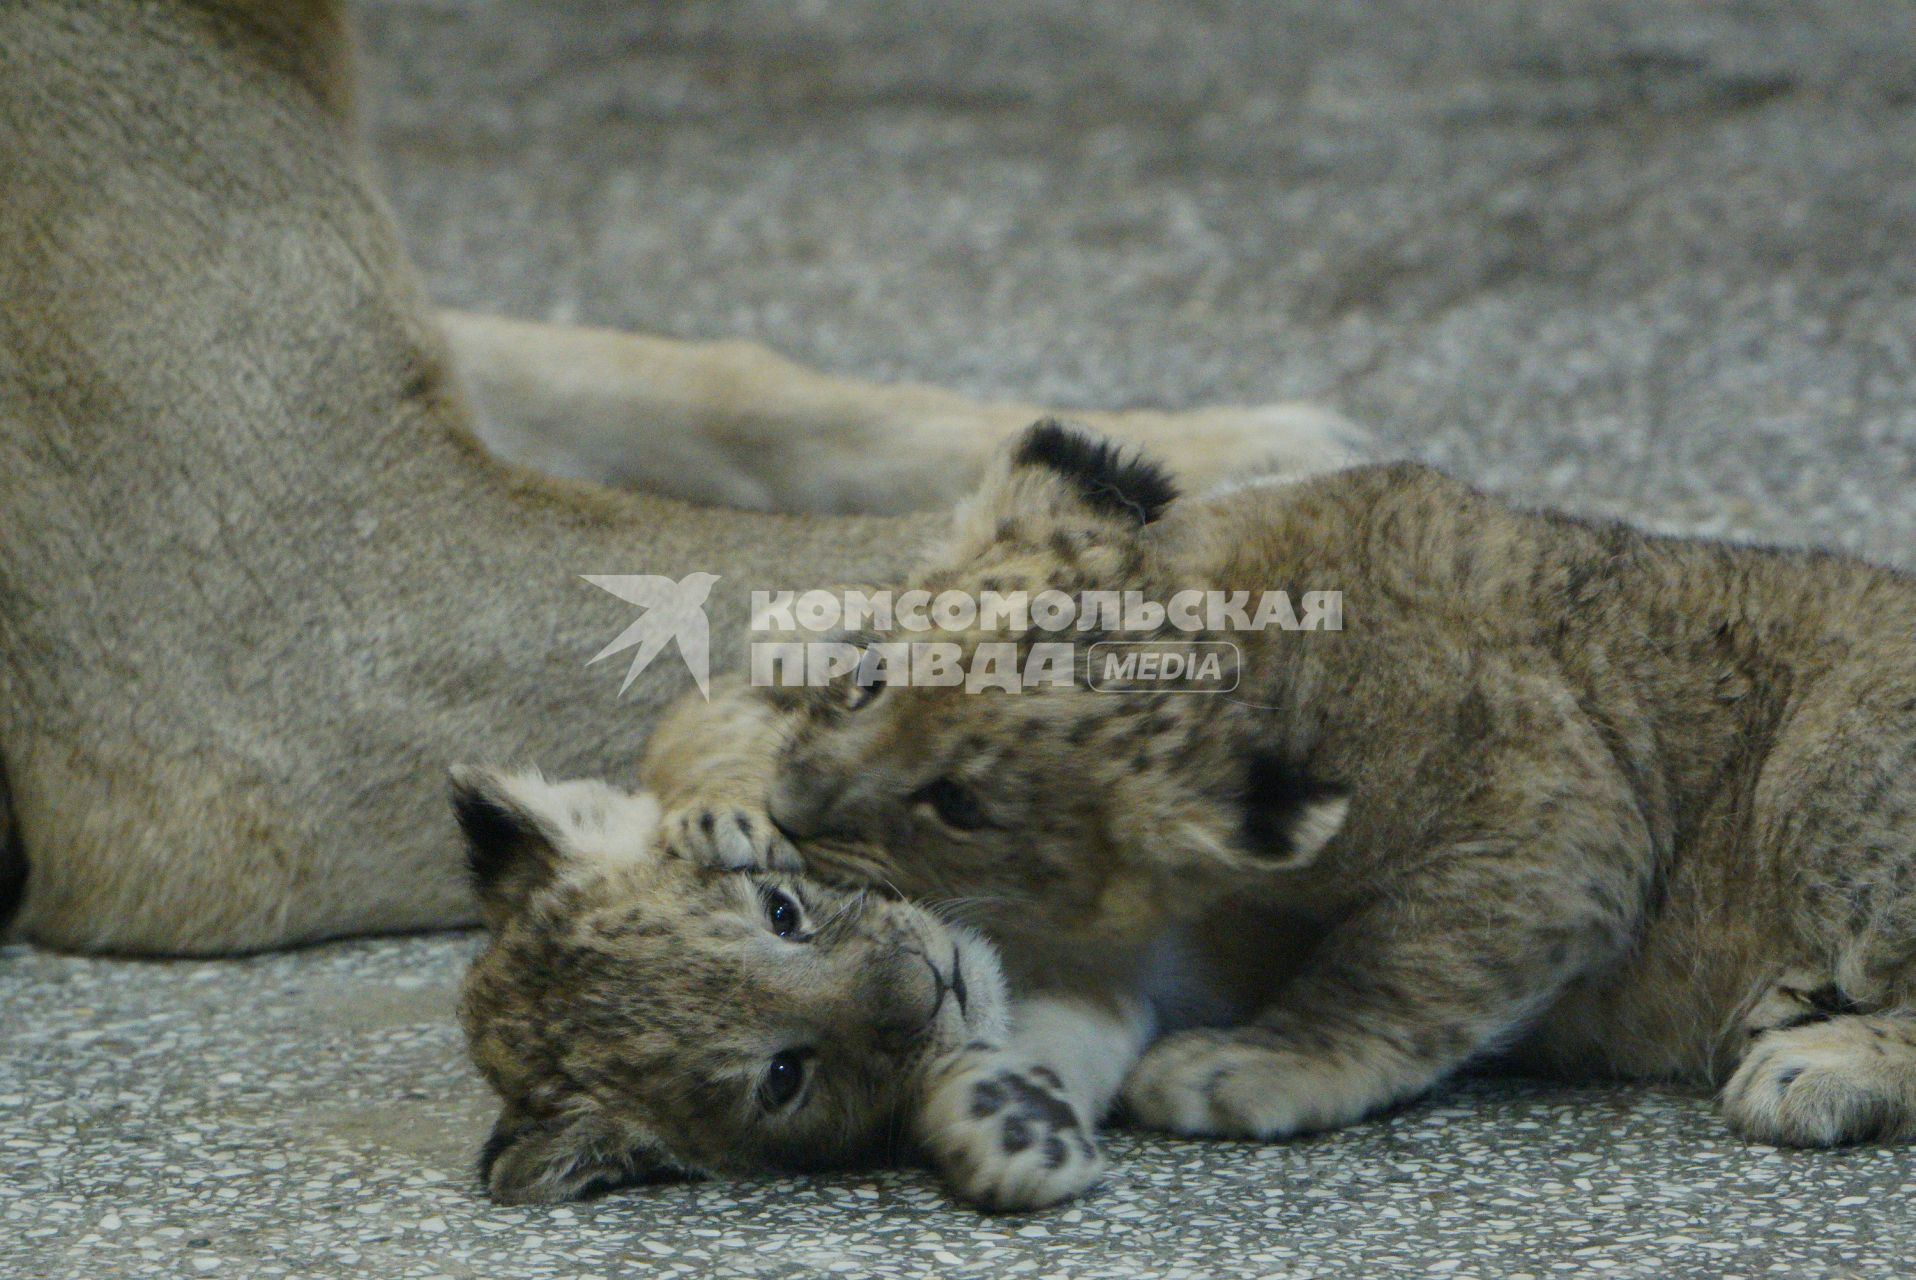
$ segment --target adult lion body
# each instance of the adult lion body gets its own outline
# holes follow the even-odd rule
[[[447,343],[373,188],[353,123],[344,6],[324,0],[29,1],[0,10],[0,741],[13,803],[0,886],[26,876],[13,927],[48,945],[139,952],[225,953],[350,933],[447,927],[477,920],[443,812],[442,767],[455,757],[520,755],[585,773],[634,757],[657,704],[679,686],[663,664],[622,707],[584,662],[622,621],[588,605],[581,572],[718,573],[728,585],[710,598],[716,634],[739,635],[749,584],[879,577],[908,553],[916,525],[708,510],[554,480],[498,463],[477,442]],[[969,482],[968,466],[1031,410],[821,378],[754,348],[632,340],[474,321],[454,326],[458,343],[486,357],[480,389],[512,417],[490,425],[530,460],[695,497],[830,511]],[[1322,421],[1225,412],[1187,422],[1160,414],[1103,423],[1149,437],[1199,429],[1178,455],[1289,440],[1322,445]],[[601,425],[622,414],[632,424],[621,467],[572,440],[539,454],[540,429],[582,416]],[[825,480],[905,422],[957,444],[903,468],[913,437],[850,485]],[[800,465],[763,443],[803,439]]]

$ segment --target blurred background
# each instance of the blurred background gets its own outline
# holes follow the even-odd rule
[[[436,295],[450,304],[704,338],[746,336],[835,371],[945,383],[971,391],[1098,407],[1315,397],[1373,427],[1383,444],[1532,500],[1684,530],[1826,544],[1916,563],[1916,6],[1902,0],[1419,4],[1404,0],[659,0],[368,0],[362,6],[369,121],[393,201]]]

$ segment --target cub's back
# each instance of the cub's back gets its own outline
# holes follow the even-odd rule
[[[1887,762],[1916,760],[1916,578],[1843,555],[1653,535],[1619,524],[1525,511],[1420,466],[1361,468],[1282,489],[1231,495],[1205,505],[1208,545],[1224,548],[1229,579],[1345,591],[1344,625],[1363,639],[1343,650],[1349,661],[1374,663],[1422,651],[1464,660],[1486,652],[1526,655],[1564,681],[1609,744],[1656,834],[1657,881],[1638,944],[1623,966],[1574,985],[1519,1049],[1519,1055],[1550,1070],[1696,1079],[1718,1076],[1743,1048],[1736,1017],[1775,972],[1845,947],[1894,946],[1873,918],[1853,925],[1816,905],[1817,884],[1867,889],[1876,915],[1896,915],[1895,877],[1916,859],[1916,831],[1889,819],[1916,810],[1916,776]],[[1409,670],[1399,682],[1432,684],[1442,674]]]

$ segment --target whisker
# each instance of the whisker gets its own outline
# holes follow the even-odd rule
[[[948,922],[977,926],[983,919],[987,919],[990,909],[1011,905],[1011,899],[1002,896],[980,895],[954,896],[928,900],[919,904],[939,918]]]
[[[817,925],[814,932],[820,934],[830,933],[847,915],[857,902],[857,897],[848,897],[829,917]]]

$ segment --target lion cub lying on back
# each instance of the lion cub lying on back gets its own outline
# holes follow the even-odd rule
[[[745,690],[683,708],[656,737],[647,766],[671,843],[704,874],[780,865],[796,844],[814,875],[884,884],[920,901],[952,900],[997,941],[1016,1001],[1008,1038],[983,1046],[1086,1127],[1121,1093],[1134,1120],[1184,1133],[1272,1138],[1343,1124],[1421,1093],[1470,1060],[1505,1051],[1530,1068],[1644,1078],[1720,1081],[1731,1125],[1758,1140],[1814,1146],[1916,1133],[1916,639],[1916,585],[1901,574],[1826,555],[1735,548],[1519,511],[1415,465],[1371,468],[1180,503],[1160,470],[1071,430],[1043,423],[1020,441],[909,586],[941,591],[1341,592],[1342,630],[1171,634],[1173,644],[1226,639],[1238,646],[1238,684],[1227,696],[1142,687],[1094,692],[1084,679],[1007,694],[879,682],[856,672],[824,688]],[[988,1079],[945,1092],[943,1117],[963,1131],[975,1096],[979,1139],[948,1170],[1003,1156]],[[973,653],[981,643],[1165,639],[1138,633],[1030,629],[913,634]],[[1079,1162],[987,1203],[1044,1204],[1089,1184],[1096,1162]]]
[[[1006,1033],[1006,990],[992,947],[970,929],[945,924],[919,908],[765,867],[727,866],[714,851],[742,833],[698,824],[660,840],[658,801],[593,782],[549,783],[538,775],[461,767],[454,772],[454,801],[491,938],[468,976],[461,1010],[475,1062],[506,1103],[481,1159],[481,1174],[494,1198],[509,1202],[564,1201],[620,1186],[696,1175],[826,1167],[889,1158],[915,1145],[929,1153],[961,1196],[986,1208],[1032,1208],[1074,1193],[1097,1178],[1099,1154],[1054,1074],[1020,1071],[1000,1049]]]

